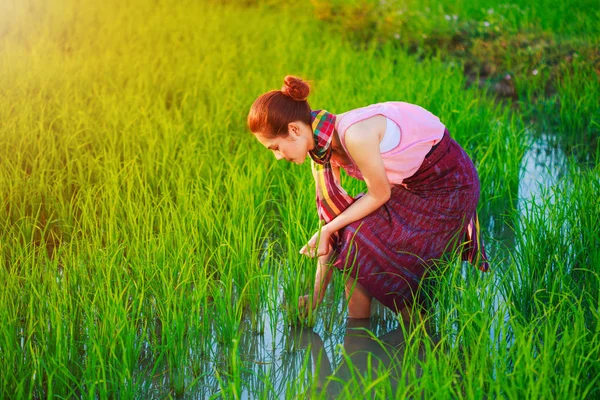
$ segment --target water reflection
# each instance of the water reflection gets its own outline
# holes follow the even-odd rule
[[[385,370],[391,386],[395,387],[401,376],[403,355],[407,323],[400,324],[395,315],[381,304],[374,302],[372,319],[362,320],[347,319],[345,323],[339,324],[329,333],[322,322],[311,328],[290,327],[282,323],[273,325],[267,321],[265,332],[261,334],[253,334],[248,329],[248,324],[243,324],[237,353],[244,364],[241,378],[244,383],[239,397],[249,399],[267,394],[271,398],[286,398],[288,393],[301,393],[309,388],[324,389],[329,397],[337,397],[345,382],[351,382],[353,374],[377,376],[377,372]],[[219,393],[224,385],[213,376],[207,376],[198,386],[194,398],[209,396]],[[221,376],[225,378],[229,364],[211,365],[216,370],[223,370]],[[415,368],[419,368],[418,357],[414,357]],[[270,330],[269,326],[277,326],[275,333]],[[412,376],[419,376],[420,372],[416,371]]]
[[[530,147],[525,153],[521,163],[521,178],[519,182],[518,203],[517,211],[521,212],[525,209],[527,202],[534,200],[547,189],[557,184],[566,174],[568,170],[567,165],[567,157],[561,148],[552,144],[553,135],[547,134],[540,134],[532,143]]]
[[[371,330],[371,321],[349,319],[346,325],[342,343],[338,347],[338,354],[343,357],[338,361],[326,347],[325,343],[317,333],[309,329],[298,329],[291,333],[300,343],[301,347],[309,349],[310,355],[312,372],[315,376],[314,381],[318,390],[325,390],[328,397],[337,399],[343,392],[344,384],[348,382],[356,384],[356,376],[367,376],[369,384],[381,377],[385,378],[390,391],[394,393],[400,379],[408,379],[404,372],[408,366],[403,366],[406,337],[410,332],[408,325],[402,325],[378,337]],[[418,356],[411,359],[412,365],[407,368],[414,370],[409,376],[419,378],[422,374],[421,363],[424,359],[424,350],[420,347]]]

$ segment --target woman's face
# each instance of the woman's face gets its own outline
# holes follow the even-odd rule
[[[288,125],[288,135],[285,137],[279,137],[269,138],[264,136],[260,133],[255,134],[258,141],[265,147],[273,152],[277,160],[285,159],[286,161],[293,162],[297,164],[302,164],[305,160],[309,151],[314,148],[314,140],[312,130],[309,126],[299,121],[295,121]]]

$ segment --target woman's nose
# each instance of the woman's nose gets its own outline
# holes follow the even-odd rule
[[[275,157],[278,161],[284,158],[282,154],[278,151],[275,151],[274,153]]]

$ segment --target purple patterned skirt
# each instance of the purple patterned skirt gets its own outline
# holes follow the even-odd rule
[[[398,311],[406,305],[411,303],[422,279],[434,260],[439,259],[447,252],[452,251],[464,241],[468,223],[475,215],[480,193],[480,184],[474,164],[462,148],[446,132],[442,139],[426,157],[422,165],[414,175],[404,180],[403,184],[392,186],[391,197],[385,204],[368,216],[341,229],[336,247],[338,255],[333,264],[335,268],[349,273],[377,300],[394,311]]]

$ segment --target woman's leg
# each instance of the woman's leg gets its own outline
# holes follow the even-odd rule
[[[371,314],[371,306],[372,296],[357,282],[351,276],[347,276],[345,286],[346,297],[348,301],[348,306],[349,318],[361,319],[364,318],[370,318]]]

